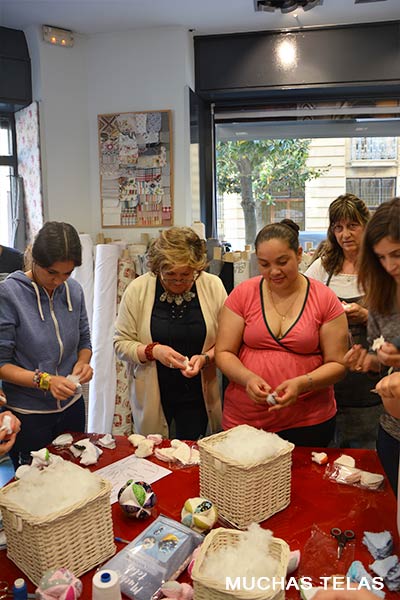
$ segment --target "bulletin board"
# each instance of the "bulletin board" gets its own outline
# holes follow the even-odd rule
[[[102,228],[167,227],[173,225],[173,180],[171,114],[171,110],[159,110],[98,115],[98,126]]]

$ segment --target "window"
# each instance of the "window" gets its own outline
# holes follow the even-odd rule
[[[376,178],[371,178],[365,177],[363,178],[348,178],[346,181],[346,192],[354,194],[364,200],[368,207],[372,210],[376,209],[381,203],[389,200],[396,195],[396,177]]]
[[[11,228],[10,227],[11,220],[10,205],[11,183],[10,176],[17,173],[17,164],[15,134],[15,124],[13,115],[0,115],[0,212],[1,216],[0,223],[0,244],[5,245],[10,245]]]

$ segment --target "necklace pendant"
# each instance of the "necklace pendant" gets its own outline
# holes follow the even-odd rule
[[[286,319],[286,315],[283,315],[282,317],[282,321],[284,321]]]

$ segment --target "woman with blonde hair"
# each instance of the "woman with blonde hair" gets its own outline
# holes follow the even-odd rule
[[[218,314],[226,298],[226,292],[219,277],[204,272],[207,265],[205,242],[189,227],[173,227],[161,232],[159,237],[153,241],[148,252],[148,265],[151,271],[131,282],[123,295],[116,323],[114,344],[117,356],[128,363],[129,388],[135,431],[142,434],[159,433],[168,438],[171,425],[174,424],[176,437],[182,439],[196,439],[205,434],[209,422],[211,431],[216,431],[220,428],[221,412],[221,402],[214,358],[214,347],[216,335]]]
[[[364,201],[352,194],[344,194],[335,199],[329,206],[329,225],[326,239],[319,255],[304,274],[322,282],[333,290],[344,305],[350,333],[350,345],[356,343],[368,348],[367,329],[368,311],[364,301],[364,290],[359,286],[357,277],[358,261],[364,229],[370,217],[370,213]],[[369,374],[349,372],[344,379],[335,384],[335,394],[338,410],[336,418],[335,446],[343,447],[354,447],[375,448],[379,418],[383,411],[383,407],[379,397],[370,391],[380,377]]]

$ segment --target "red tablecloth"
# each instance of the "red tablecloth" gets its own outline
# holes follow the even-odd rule
[[[293,454],[291,503],[287,508],[264,522],[263,526],[273,531],[274,535],[287,541],[292,549],[303,549],[315,524],[323,531],[329,534],[331,527],[352,528],[356,535],[354,558],[361,561],[366,568],[373,560],[366,548],[361,542],[364,530],[377,532],[387,530],[392,532],[395,542],[394,552],[400,554],[399,541],[396,528],[396,500],[387,482],[383,491],[374,492],[335,483],[323,478],[325,468],[310,461],[311,448],[295,448]],[[199,495],[198,467],[173,469],[173,473],[153,484],[153,488],[158,498],[157,511],[178,520],[184,502],[187,498]],[[140,522],[125,517],[116,502],[112,508],[115,535],[130,541],[148,525],[150,521]],[[356,460],[357,467],[373,472],[383,473],[376,451],[366,450],[346,450],[346,454],[352,455]],[[113,450],[105,450],[95,468],[100,468],[128,455],[135,451],[125,437],[117,437],[117,448]],[[22,572],[6,557],[6,551],[0,551],[0,579],[12,584],[15,578],[23,576]],[[80,577],[83,583],[83,600],[91,599],[91,583],[95,569]],[[327,449],[330,461],[338,457],[343,451],[336,449]],[[299,598],[298,592],[292,589],[286,593],[286,598]],[[398,597],[397,594],[387,592],[387,599]],[[35,586],[28,581],[28,591],[34,591]],[[310,557],[303,554],[301,560],[310,562]],[[123,544],[117,543],[118,550],[123,548]],[[302,570],[302,575],[313,575]]]

